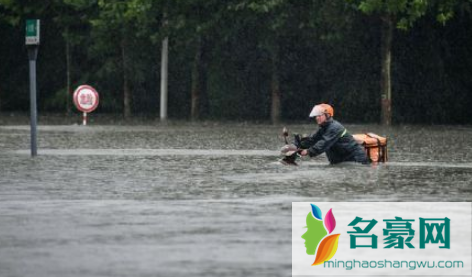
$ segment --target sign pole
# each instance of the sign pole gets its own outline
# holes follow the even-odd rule
[[[83,112],[83,126],[86,126],[87,124],[87,113],[85,112]]]
[[[28,19],[30,20],[26,20],[26,30],[25,43],[28,49],[29,69],[30,91],[30,113],[31,135],[31,156],[33,157],[37,156],[37,101],[36,97],[37,93],[36,88],[36,62],[38,50],[39,40],[40,21],[35,19],[34,20]]]
[[[168,37],[165,37],[163,41],[162,40],[161,65],[161,85],[160,90],[161,88],[160,94],[161,92],[160,103],[160,120],[162,121],[166,121],[167,119],[168,85]]]
[[[31,156],[33,157],[37,156],[37,101],[36,97],[37,93],[36,88],[36,60],[37,56],[38,48],[37,46],[28,46],[29,65],[29,69],[30,91],[30,109],[31,141]]]

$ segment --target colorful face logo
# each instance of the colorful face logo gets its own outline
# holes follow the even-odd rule
[[[305,241],[306,253],[309,255],[316,255],[315,260],[312,266],[322,264],[326,261],[330,260],[333,257],[337,250],[338,244],[339,234],[331,234],[335,228],[336,222],[331,209],[326,213],[324,221],[322,219],[322,214],[320,208],[311,203],[312,212],[307,215],[306,221],[307,227],[306,225],[307,231],[301,236]]]

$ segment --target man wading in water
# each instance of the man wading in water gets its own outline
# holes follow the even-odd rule
[[[369,160],[362,146],[357,143],[351,134],[347,132],[346,128],[337,121],[333,119],[334,114],[334,110],[329,104],[320,104],[314,106],[309,116],[311,118],[315,118],[319,127],[318,131],[308,137],[301,140],[300,143],[299,148],[304,149],[298,151],[301,156],[307,156],[314,157],[326,152],[328,160],[332,164],[349,161],[367,164]]]

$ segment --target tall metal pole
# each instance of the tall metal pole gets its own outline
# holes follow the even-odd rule
[[[28,46],[29,68],[30,92],[30,107],[31,141],[31,156],[33,157],[37,156],[37,105],[36,94],[37,96],[36,87],[36,61],[38,50],[38,46]]]
[[[36,94],[37,96],[36,87],[36,62],[39,44],[40,42],[40,19],[26,19],[25,38],[25,43],[27,47],[28,52],[29,68],[30,90],[30,113],[31,135],[31,156],[34,157],[37,155],[37,105]]]
[[[161,84],[160,91],[161,95],[160,102],[160,119],[164,122],[167,118],[167,113],[168,91],[168,37],[165,37],[163,41],[162,41],[161,64]]]

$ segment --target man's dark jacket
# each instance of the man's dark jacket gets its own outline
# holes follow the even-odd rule
[[[308,149],[310,157],[313,157],[321,154],[325,152],[330,163],[335,164],[347,161],[352,161],[362,163],[368,163],[369,161],[364,150],[339,122],[330,118],[321,126],[318,131],[306,139],[302,141],[302,148]]]

